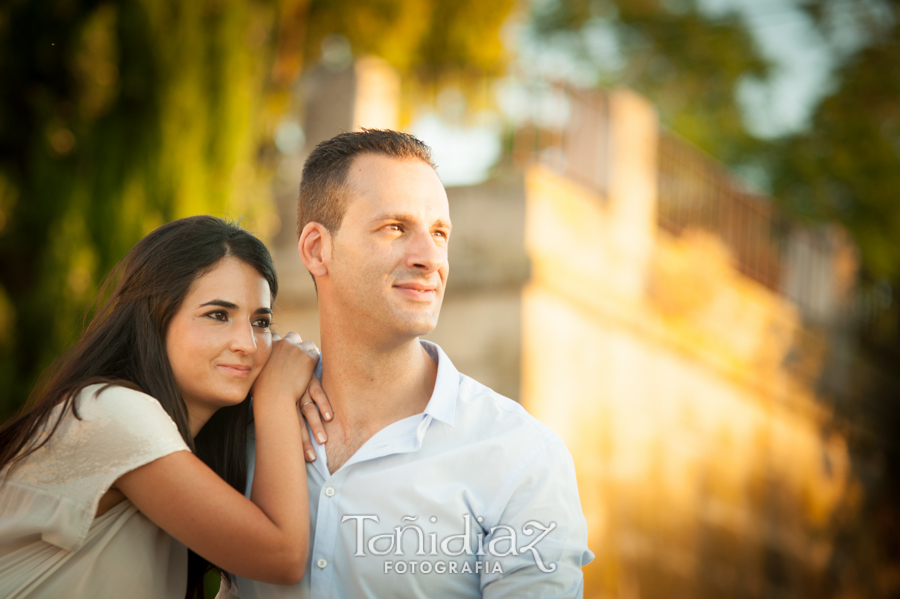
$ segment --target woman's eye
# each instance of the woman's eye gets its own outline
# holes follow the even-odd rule
[[[214,311],[207,314],[207,317],[220,321],[228,321],[228,314],[223,311]]]
[[[253,324],[258,328],[266,330],[270,328],[271,324],[271,320],[264,318],[256,319]]]

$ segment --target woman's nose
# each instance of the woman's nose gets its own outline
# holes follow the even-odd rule
[[[257,348],[257,341],[254,333],[252,324],[248,322],[236,326],[232,338],[231,347],[233,351],[239,351],[245,353],[253,353]]]

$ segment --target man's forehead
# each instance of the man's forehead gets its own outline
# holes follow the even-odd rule
[[[443,187],[435,170],[430,164],[416,157],[396,157],[374,153],[364,153],[355,157],[351,162],[348,168],[347,183],[353,185],[364,183],[370,184],[374,181],[388,182],[396,178],[403,178],[411,172],[416,172],[430,177]]]
[[[444,187],[433,168],[426,162],[414,158],[406,159],[374,154],[363,154],[354,159],[347,177],[348,211],[367,213],[366,218],[386,218],[397,217],[403,220],[421,216],[426,213],[432,218],[440,219],[449,226],[449,205]]]

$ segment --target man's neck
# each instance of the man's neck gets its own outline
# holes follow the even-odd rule
[[[437,364],[425,351],[417,338],[387,346],[374,347],[355,339],[346,339],[322,330],[323,369],[321,382],[334,410],[334,421],[326,424],[328,467],[333,473],[373,435],[392,423],[423,412],[433,391],[437,373]]]

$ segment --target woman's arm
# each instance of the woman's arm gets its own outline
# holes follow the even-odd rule
[[[304,394],[316,364],[316,349],[310,342],[301,342],[296,333],[289,333],[284,339],[274,342],[270,358],[253,387],[253,405],[256,435],[256,463],[250,502],[192,454],[181,451],[156,460],[122,476],[115,485],[151,520],[192,550],[223,569],[243,577],[279,584],[295,584],[302,579],[307,562],[309,529],[308,494],[299,420],[296,401]]]

